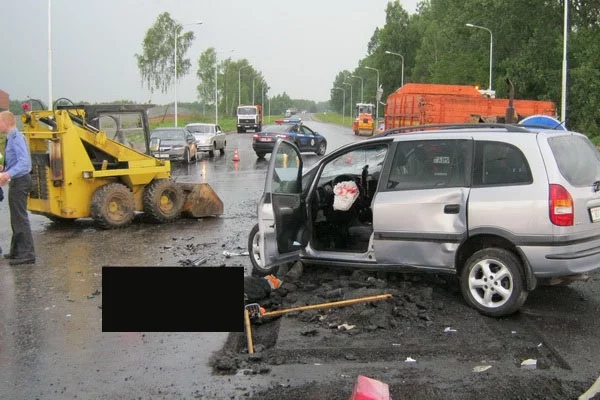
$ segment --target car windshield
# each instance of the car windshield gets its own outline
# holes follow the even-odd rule
[[[238,107],[237,114],[240,115],[254,115],[257,113],[255,107],[240,107],[239,109]]]
[[[210,125],[189,125],[185,127],[191,132],[197,134],[201,134],[212,133],[215,131],[214,126]]]
[[[165,140],[183,140],[184,136],[182,130],[174,129],[170,129],[166,130],[155,130],[150,137]]]

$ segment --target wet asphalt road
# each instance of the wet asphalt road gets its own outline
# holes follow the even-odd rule
[[[97,228],[90,220],[78,220],[68,225],[58,225],[41,216],[30,215],[37,254],[37,263],[33,266],[9,266],[6,260],[0,259],[0,399],[43,399],[190,398],[206,391],[237,394],[239,390],[226,379],[211,376],[207,363],[212,352],[222,347],[227,333],[101,333],[102,301],[101,266],[178,266],[187,260],[206,257],[206,266],[243,266],[250,272],[251,265],[247,256],[223,257],[223,251],[237,252],[246,251],[248,234],[256,221],[256,206],[262,191],[269,157],[259,161],[251,148],[251,134],[228,134],[226,153],[211,159],[205,156],[193,165],[174,165],[172,175],[182,182],[208,182],[224,203],[224,214],[218,217],[201,219],[183,219],[172,224],[154,225],[137,219],[126,229],[105,231]],[[350,140],[363,140],[353,136],[349,129],[323,123],[311,123],[311,127],[327,136],[330,140],[328,151]],[[0,203],[0,244],[4,250],[9,248],[10,232],[7,201]],[[239,150],[239,162],[233,162],[234,148]],[[314,155],[307,155],[307,165],[318,158]],[[199,317],[203,314],[201,308],[196,310]]]
[[[246,398],[248,388],[257,388],[277,382],[287,383],[332,379],[340,376],[338,368],[319,369],[312,365],[282,365],[265,375],[237,376],[213,376],[207,364],[212,353],[223,347],[227,333],[101,333],[102,301],[101,268],[106,265],[129,266],[179,266],[183,261],[207,257],[206,266],[244,266],[249,274],[251,264],[247,256],[224,257],[223,251],[240,252],[246,250],[248,233],[256,221],[256,206],[262,191],[268,160],[258,160],[251,148],[251,134],[229,134],[225,156],[204,157],[195,164],[173,166],[173,176],[182,181],[209,183],[224,202],[224,215],[215,218],[185,219],[166,225],[149,224],[140,219],[124,230],[100,231],[90,220],[79,220],[68,226],[55,225],[42,216],[31,216],[37,253],[37,265],[10,267],[5,260],[0,260],[0,399],[119,399]],[[479,335],[496,338],[499,350],[507,346],[510,336],[504,332],[528,331],[532,338],[530,343],[548,343],[554,364],[550,370],[557,376],[589,382],[597,376],[600,363],[600,319],[600,280],[597,274],[591,282],[566,288],[544,288],[530,294],[521,318],[489,322],[474,313],[447,317],[483,325],[485,329],[471,331],[473,343],[479,343]],[[310,126],[328,137],[328,152],[349,141],[365,139],[353,136],[350,129],[311,121]],[[7,250],[10,238],[7,203],[0,203],[0,245]],[[423,374],[432,373],[441,364],[439,359],[424,368]],[[305,162],[309,164],[317,160],[317,156],[307,154]],[[233,162],[233,151],[238,148],[240,161]],[[446,368],[450,380],[460,374]],[[189,311],[202,317],[202,306]],[[361,371],[358,365],[340,365],[345,368]],[[448,363],[457,358],[450,350]],[[392,372],[386,364],[381,369]]]

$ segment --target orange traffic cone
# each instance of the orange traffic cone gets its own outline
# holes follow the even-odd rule
[[[237,147],[234,151],[233,161],[239,161],[239,156]]]

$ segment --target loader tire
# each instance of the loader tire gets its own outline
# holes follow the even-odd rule
[[[176,183],[169,179],[158,179],[151,182],[145,189],[143,199],[143,207],[144,211],[154,222],[163,223],[171,222],[180,218],[184,200],[184,194],[182,188]]]
[[[126,227],[132,222],[135,212],[135,200],[133,194],[129,188],[123,184],[119,183],[109,183],[98,188],[93,194],[90,209],[92,219],[103,229],[113,229]]]

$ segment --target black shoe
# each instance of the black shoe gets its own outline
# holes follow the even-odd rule
[[[5,254],[3,256],[4,259],[12,259],[16,258],[16,257],[9,253]]]
[[[13,258],[9,259],[9,265],[15,265],[30,264],[34,264],[35,262],[35,258],[26,259],[18,258]]]

